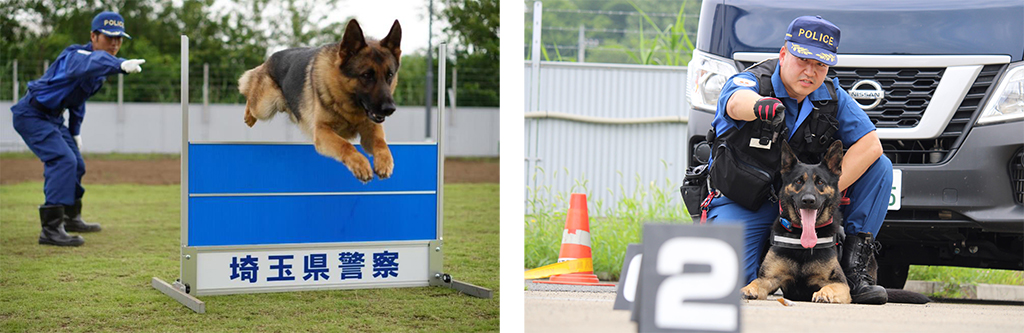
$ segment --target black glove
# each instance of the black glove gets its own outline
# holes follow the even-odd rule
[[[770,97],[765,97],[758,100],[753,107],[755,115],[758,119],[765,121],[770,121],[774,118],[776,114],[783,113],[786,109],[780,100]]]

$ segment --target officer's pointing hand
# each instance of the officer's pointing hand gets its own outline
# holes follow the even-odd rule
[[[125,60],[121,65],[121,69],[125,72],[129,74],[139,73],[143,70],[140,65],[145,63],[147,61],[143,59],[133,59],[129,60]]]
[[[786,109],[780,100],[770,97],[765,97],[758,100],[754,105],[754,112],[757,118],[766,121],[770,121],[774,118],[776,114],[784,112]]]

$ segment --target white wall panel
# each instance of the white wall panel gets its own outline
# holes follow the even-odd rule
[[[545,118],[525,119],[525,150],[527,201],[534,192],[546,196],[568,198],[567,193],[588,193],[591,213],[598,213],[598,202],[604,209],[634,195],[638,185],[649,194],[651,181],[663,191],[668,191],[673,205],[682,203],[677,191],[686,169],[685,146],[688,126],[684,123],[661,123],[618,125],[597,124]],[[540,111],[557,112],[583,116],[625,119],[688,115],[684,88],[687,70],[681,67],[614,65],[542,62],[538,83],[532,80],[527,62],[525,67],[527,91],[534,84],[540,84]],[[551,202],[552,198],[544,197],[540,201]]]
[[[169,103],[124,103],[124,114],[119,117],[116,103],[96,102],[87,104],[86,116],[82,126],[83,151],[89,153],[178,153],[180,149],[181,121],[181,108],[179,104]],[[190,139],[202,141],[264,141],[311,142],[284,114],[279,114],[269,122],[259,122],[251,129],[243,123],[244,105],[214,104],[205,112],[201,104],[190,104]],[[469,156],[498,157],[498,108],[472,107],[461,107],[454,111],[448,106],[449,117],[446,132],[446,155],[451,156]],[[385,123],[386,140],[393,142],[420,142],[425,140],[425,108],[416,106],[401,106]],[[0,103],[0,152],[15,151],[28,151],[27,147],[13,128],[13,118],[10,109],[13,103],[6,101]],[[431,116],[436,120],[436,107]],[[431,120],[432,127],[437,121]],[[436,128],[432,128],[432,133],[436,133]]]

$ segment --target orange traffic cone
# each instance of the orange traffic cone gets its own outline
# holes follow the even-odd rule
[[[558,262],[583,259],[588,263],[592,262],[591,242],[586,198],[586,194],[571,193],[570,206],[563,235]],[[615,286],[615,284],[600,284],[591,265],[586,265],[590,270],[551,276],[548,281],[533,281],[538,283],[602,286]]]

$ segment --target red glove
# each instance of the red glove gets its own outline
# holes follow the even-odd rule
[[[753,108],[756,117],[764,121],[770,121],[774,118],[776,114],[784,112],[786,109],[780,100],[770,97],[765,97],[760,99],[755,103]]]

